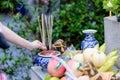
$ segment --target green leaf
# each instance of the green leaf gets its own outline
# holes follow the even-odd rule
[[[9,6],[12,10],[14,7],[13,3],[9,3]]]
[[[3,56],[1,59],[2,64],[4,64],[7,58],[5,57],[7,56]]]

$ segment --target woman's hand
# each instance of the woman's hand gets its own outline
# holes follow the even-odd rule
[[[45,50],[46,48],[46,46],[42,44],[39,40],[34,40],[36,41],[31,42],[21,37],[11,30],[5,26],[0,22],[0,29],[2,30],[2,34],[3,34],[7,41],[11,42],[24,48],[31,50],[39,48],[40,49]]]
[[[42,50],[46,50],[46,46],[42,44],[39,40],[35,40],[35,41],[29,43],[31,44],[26,47],[31,47],[29,49],[31,50],[36,49],[37,49],[37,48]]]

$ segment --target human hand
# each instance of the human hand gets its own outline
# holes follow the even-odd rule
[[[36,40],[30,43],[31,49],[29,50],[38,49],[36,48],[40,49],[45,50],[47,49],[45,45],[44,45],[38,40]]]

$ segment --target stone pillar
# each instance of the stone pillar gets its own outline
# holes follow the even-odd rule
[[[114,16],[110,17],[105,17],[104,20],[104,30],[105,42],[107,45],[107,49],[106,53],[108,53],[112,51],[114,49],[118,49],[120,55],[120,22],[117,22],[117,18]],[[118,61],[119,63],[120,61],[120,60]],[[118,64],[120,65],[120,63]],[[120,66],[118,67],[120,68]]]

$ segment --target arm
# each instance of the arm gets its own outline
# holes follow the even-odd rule
[[[26,40],[18,35],[16,33],[9,29],[1,23],[0,22],[0,27],[2,30],[2,32],[5,37],[8,41],[20,46],[30,50],[32,50],[36,48],[42,49],[46,49],[46,48],[40,41],[36,40],[32,42],[31,42],[27,40]]]

